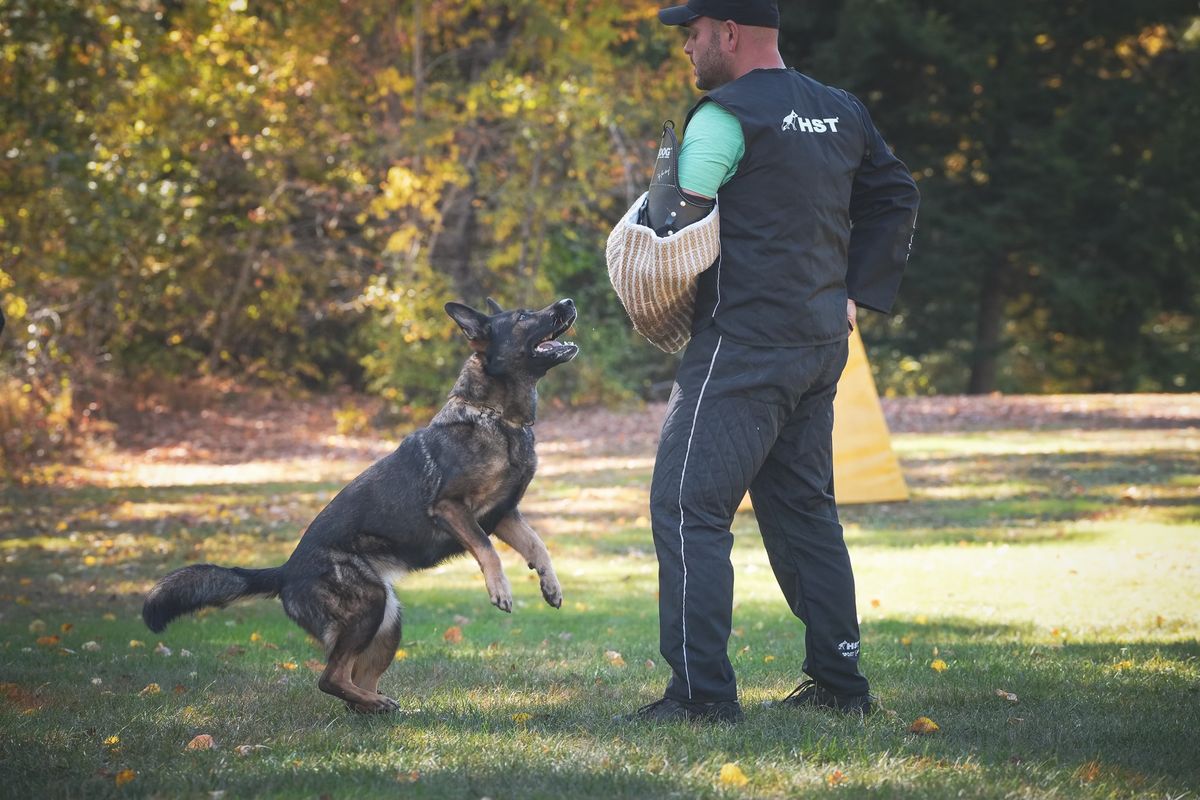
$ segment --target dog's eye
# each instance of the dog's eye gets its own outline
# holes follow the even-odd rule
[[[521,311],[523,312],[519,312],[518,317],[517,316],[518,321],[523,321],[527,319],[530,315],[528,313]]]

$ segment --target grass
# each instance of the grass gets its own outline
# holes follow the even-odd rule
[[[282,562],[300,530],[350,474],[325,474],[281,462],[251,482],[7,489],[0,499],[0,795],[15,797],[207,796],[614,797],[1181,797],[1200,791],[1200,757],[1193,737],[1200,728],[1200,435],[1194,430],[1107,429],[897,435],[895,443],[915,497],[909,504],[848,507],[843,514],[856,571],[863,631],[863,666],[888,711],[865,720],[762,708],[799,681],[804,631],[783,604],[749,513],[735,521],[736,611],[731,651],[748,717],[739,727],[621,726],[609,717],[659,697],[668,675],[657,651],[656,568],[645,514],[651,452],[616,454],[560,442],[545,457],[524,508],[551,548],[567,597],[561,612],[548,608],[515,553],[501,551],[518,602],[511,617],[490,607],[477,568],[464,559],[412,577],[398,588],[406,613],[401,656],[382,681],[404,710],[393,717],[356,717],[314,688],[318,651],[271,600],[250,602],[176,623],[159,639],[140,626],[140,600],[153,578],[171,567],[199,559],[258,566]],[[931,717],[941,729],[930,736],[908,732],[918,716]],[[722,766],[733,763],[747,779],[744,786],[720,781]],[[197,734],[212,735],[214,749],[187,750]]]

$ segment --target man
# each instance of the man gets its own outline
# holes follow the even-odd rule
[[[919,192],[907,168],[893,156],[861,103],[853,96],[786,68],[778,51],[779,12],[775,0],[694,0],[658,12],[662,23],[686,27],[685,51],[693,63],[697,87],[709,91],[690,112],[679,159],[679,181],[685,193],[719,200],[721,256],[699,279],[691,340],[680,365],[661,434],[651,489],[651,519],[660,573],[660,649],[674,672],[663,697],[625,719],[735,721],[743,717],[727,648],[732,621],[731,521],[742,497],[749,490],[769,560],[791,610],[806,624],[804,672],[811,678],[781,702],[784,707],[821,707],[865,715],[875,702],[858,667],[859,637],[852,570],[837,514],[832,481],[832,403],[859,304],[886,313],[895,299],[914,229]]]

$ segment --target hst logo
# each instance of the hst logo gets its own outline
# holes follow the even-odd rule
[[[841,118],[808,118],[800,117],[794,109],[782,120],[781,131],[791,131],[815,133],[838,132],[837,126]]]

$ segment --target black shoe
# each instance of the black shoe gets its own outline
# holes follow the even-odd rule
[[[739,702],[735,700],[704,703],[687,703],[665,698],[642,707],[633,713],[614,717],[615,722],[670,722],[685,721],[735,723],[743,720],[743,713]]]
[[[878,699],[872,694],[852,695],[842,695],[836,694],[812,679],[804,681],[782,700],[772,704],[776,706],[798,708],[824,708],[850,714],[868,715],[878,708]]]

